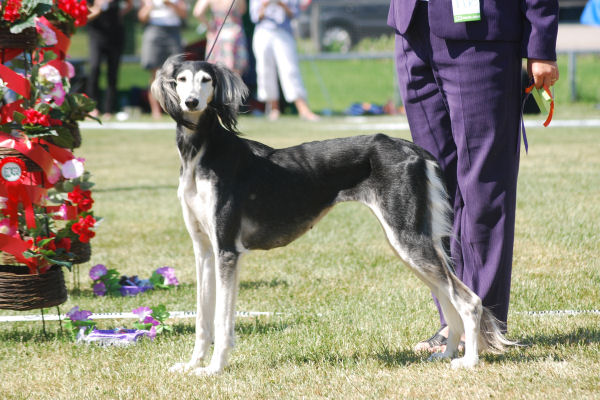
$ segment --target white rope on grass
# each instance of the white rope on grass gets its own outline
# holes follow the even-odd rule
[[[596,309],[590,310],[551,310],[529,311],[518,311],[512,313],[517,315],[540,316],[569,316],[587,314],[600,315],[600,310]],[[49,321],[65,320],[69,318],[65,315],[49,314],[51,315],[26,315],[0,316],[0,322],[17,322],[40,321],[42,320]],[[130,312],[126,313],[112,312],[110,313],[95,313],[90,316],[91,320],[110,319],[138,319],[139,316]],[[286,315],[286,313],[262,311],[238,311],[235,316],[239,318],[260,317],[269,317],[279,315]],[[186,318],[193,318],[197,315],[195,311],[172,311],[169,318],[181,319]]]
[[[561,316],[565,316],[587,314],[591,314],[600,315],[600,310],[596,309],[591,310],[552,310],[530,311],[525,311],[515,312],[513,313],[519,315],[542,316],[555,316],[553,315]]]
[[[68,320],[67,316],[63,314],[51,314],[49,315],[26,315],[0,316],[0,322],[17,322],[40,321],[44,320],[49,321]],[[124,313],[112,312],[110,313],[93,313],[89,318],[93,320],[106,319],[138,319],[140,316],[129,312]],[[280,313],[257,311],[236,311],[236,317],[246,318],[251,317],[257,317],[264,316],[268,317],[276,315],[281,315],[284,313]],[[178,319],[185,318],[193,318],[197,315],[195,311],[171,311],[169,317]]]

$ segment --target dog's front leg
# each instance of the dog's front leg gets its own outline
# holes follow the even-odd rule
[[[197,285],[196,290],[197,297],[195,343],[193,352],[190,361],[173,365],[169,370],[173,372],[183,372],[191,370],[197,367],[200,362],[207,358],[209,349],[213,339],[214,328],[215,288],[215,282],[214,271],[215,267],[214,256],[214,252],[208,236],[199,231],[192,215],[184,207],[184,219],[192,240],[195,258],[196,276]]]
[[[214,349],[210,364],[204,368],[197,368],[194,372],[198,375],[212,375],[220,373],[227,364],[229,355],[235,343],[235,334],[234,330],[235,318],[235,302],[237,297],[238,285],[238,265],[239,255],[236,251],[220,250],[216,253],[217,263],[217,267],[215,271],[216,291],[215,326]]]

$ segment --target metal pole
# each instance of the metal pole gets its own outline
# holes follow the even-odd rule
[[[568,51],[568,79],[570,91],[570,98],[571,102],[575,102],[577,100],[576,81],[576,55],[574,51]]]
[[[320,16],[320,6],[318,2],[312,2],[311,7],[311,21],[310,25],[311,37],[315,51],[319,54],[322,50],[320,37],[321,35]]]

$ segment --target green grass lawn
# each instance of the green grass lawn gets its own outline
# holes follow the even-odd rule
[[[8,399],[200,399],[289,399],[304,398],[351,399],[414,398],[591,399],[600,397],[600,315],[529,315],[526,311],[555,310],[590,310],[600,308],[600,264],[598,257],[600,238],[600,129],[572,128],[566,129],[529,129],[530,151],[521,160],[509,337],[522,343],[501,356],[483,355],[482,365],[473,371],[451,370],[448,363],[431,363],[411,350],[416,342],[430,335],[437,328],[437,315],[427,289],[400,263],[389,248],[378,222],[365,207],[349,203],[338,206],[307,234],[286,248],[251,253],[243,259],[237,310],[281,312],[273,317],[237,318],[237,343],[229,366],[221,376],[204,378],[167,373],[167,367],[190,357],[194,340],[192,319],[171,320],[175,332],[129,348],[106,348],[74,345],[60,332],[58,322],[46,322],[47,335],[42,334],[41,323],[0,323],[0,397]],[[84,144],[76,153],[85,158],[97,184],[94,193],[96,214],[105,218],[93,243],[92,262],[80,266],[82,292],[72,292],[61,309],[63,313],[75,305],[96,312],[128,312],[138,306],[164,303],[170,311],[195,309],[192,245],[184,228],[176,195],[179,164],[172,131],[135,131],[91,130],[83,132]],[[149,276],[153,270],[166,264],[175,268],[181,284],[176,290],[148,292],[133,298],[94,298],[89,287],[88,269],[99,262],[128,275]],[[335,130],[330,128],[351,123],[335,118],[311,125],[288,117],[275,123],[244,116],[239,123],[246,136],[279,147],[310,140],[357,134],[355,130]],[[133,323],[129,320],[100,320],[98,326],[106,328]],[[65,271],[69,288],[73,287],[73,274]],[[372,122],[390,122],[391,118],[373,118]],[[386,132],[407,138],[407,132]],[[3,309],[0,315],[17,314]]]

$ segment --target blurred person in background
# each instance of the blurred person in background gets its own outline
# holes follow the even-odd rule
[[[310,121],[315,121],[320,118],[311,111],[306,101],[307,95],[301,76],[295,38],[292,29],[291,22],[299,13],[299,0],[250,0],[250,17],[255,26],[252,46],[256,60],[257,86],[257,95],[259,100],[265,102],[269,120],[277,120],[280,114],[278,77],[286,101],[295,104],[300,118]]]
[[[107,69],[107,83],[102,110],[105,118],[110,118],[117,109],[117,93],[118,73],[125,42],[125,27],[123,23],[123,17],[133,9],[133,0],[91,0],[89,10],[87,29],[89,44],[89,52],[90,74],[86,90],[88,95],[99,103],[100,99],[99,81],[102,61],[106,59]],[[95,109],[91,115],[99,116],[99,110]]]
[[[142,40],[141,57],[141,64],[143,68],[151,71],[150,86],[154,80],[156,72],[168,57],[182,52],[182,41],[181,32],[183,21],[186,17],[188,8],[185,0],[142,0],[142,5],[138,12],[138,19],[145,24]],[[153,119],[160,119],[162,115],[161,107],[150,91],[148,91],[148,98]]]
[[[229,9],[232,4],[232,0],[198,0],[195,5],[193,11],[193,15],[202,23],[206,24],[207,28],[206,34],[207,38],[205,59],[209,55],[208,52],[212,50],[209,61],[222,63],[230,69],[242,76],[248,66],[248,51],[246,37],[242,25],[242,17],[247,9],[246,0],[235,0],[232,7],[231,12],[227,14]],[[217,40],[217,34],[221,28],[221,31]]]

